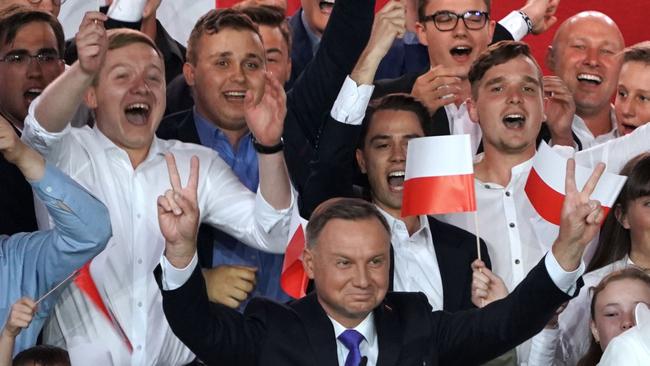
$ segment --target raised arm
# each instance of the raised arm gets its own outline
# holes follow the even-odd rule
[[[87,12],[83,19],[76,37],[76,43],[78,50],[78,60],[67,70],[44,90],[35,109],[35,118],[47,132],[60,132],[67,126],[80,104],[86,90],[97,76],[104,61],[107,47],[107,40],[103,22],[107,19],[105,15],[99,12]]]
[[[43,177],[45,170],[45,160],[35,151],[27,146],[21,141],[8,121],[0,115],[0,152],[7,161],[17,166],[25,178],[29,181],[38,180]]]
[[[16,338],[23,329],[28,327],[31,322],[36,311],[37,306],[33,300],[25,297],[23,297],[13,304],[8,317],[3,327],[0,332],[0,366],[12,366],[12,356]]]

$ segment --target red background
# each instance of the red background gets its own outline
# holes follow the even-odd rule
[[[562,0],[557,13],[558,23],[544,34],[537,36],[527,36],[524,40],[530,44],[536,57],[542,66],[546,50],[559,23],[578,12],[586,10],[598,10],[610,16],[619,26],[625,38],[626,45],[631,45],[641,41],[650,39],[650,1],[644,0]],[[511,10],[520,8],[525,2],[524,0],[493,0],[492,18],[497,20],[508,14]],[[293,14],[300,5],[300,0],[288,0],[288,14]],[[240,0],[217,0],[220,7],[228,7]],[[377,0],[377,8],[381,7],[388,0]]]

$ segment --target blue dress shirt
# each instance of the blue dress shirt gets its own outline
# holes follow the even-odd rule
[[[15,234],[11,236],[0,235],[0,322],[4,325],[10,312],[11,306],[20,298],[25,296],[36,300],[81,266],[103,250],[112,234],[109,213],[105,206],[69,177],[48,163],[42,180],[30,182],[35,193],[45,205],[54,222],[54,230]],[[34,345],[44,323],[57,299],[56,293],[41,302],[30,326],[18,335],[14,348],[14,354]]]
[[[256,279],[256,286],[248,298],[255,296],[262,296],[282,302],[290,300],[289,296],[281,290],[280,282],[283,260],[283,255],[267,253],[253,248],[241,242],[222,231],[213,228],[215,241],[213,245],[213,268],[222,265],[243,265],[257,268]],[[256,193],[259,183],[259,174],[257,154],[253,147],[250,137],[250,132],[242,137],[234,150],[227,138],[219,128],[202,116],[194,109],[194,121],[201,144],[216,151],[221,158],[229,165],[235,174],[246,187]],[[240,307],[241,312],[244,308],[248,301],[244,301]]]

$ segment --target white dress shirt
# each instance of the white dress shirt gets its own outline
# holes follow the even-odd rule
[[[457,135],[468,134],[470,137],[471,146],[473,156],[477,153],[482,137],[482,132],[479,124],[472,121],[468,112],[467,105],[464,101],[459,107],[454,104],[449,104],[444,106],[447,116],[451,135]]]
[[[504,187],[494,183],[475,180],[475,185],[480,237],[484,239],[488,248],[494,272],[503,279],[509,291],[512,291],[532,268],[551,247],[558,234],[559,227],[546,221],[534,210],[524,191],[525,184],[532,165],[532,158],[512,168],[510,182]],[[617,173],[628,160],[643,152],[650,150],[650,124],[646,124],[628,135],[608,141],[585,150],[575,153],[574,157],[578,165],[593,167],[599,162],[605,162],[607,171]],[[474,213],[456,213],[436,216],[441,220],[469,231],[474,231]],[[528,357],[529,342],[526,342],[518,353],[520,364],[524,365]],[[565,154],[573,149],[569,147],[556,146],[553,148]],[[483,154],[477,156],[477,161],[482,160]]]
[[[598,136],[594,136],[582,118],[576,115],[574,117],[572,124],[572,130],[581,143],[583,150],[611,140],[615,138],[620,137],[618,132],[614,108],[611,108],[610,114],[611,126],[612,129],[606,133]]]
[[[52,162],[95,195],[108,207],[113,228],[113,236],[106,249],[91,262],[90,271],[104,303],[133,347],[133,354],[129,353],[119,332],[81,292],[77,286],[70,286],[63,292],[45,332],[45,342],[64,345],[70,350],[84,350],[88,344],[98,344],[107,349],[116,365],[176,365],[191,362],[194,355],[172,334],[162,310],[161,295],[152,273],[163,253],[164,243],[157,219],[157,197],[171,188],[163,152],[174,153],[182,183],[186,184],[189,176],[190,158],[195,154],[200,160],[198,195],[201,221],[226,232],[251,246],[268,252],[283,253],[287,243],[290,208],[276,212],[259,193],[255,194],[245,188],[231,170],[214,151],[198,145],[154,139],[147,158],[134,170],[127,154],[112,142],[97,128],[67,128],[59,133],[51,133],[42,128],[33,115],[38,99],[31,104],[22,138]]]
[[[443,309],[444,302],[442,280],[428,220],[423,214],[418,217],[420,222],[419,229],[410,236],[404,222],[395,218],[381,209],[377,207],[387,221],[391,231],[391,241],[394,257],[394,270],[393,283],[394,291],[415,292],[423,292],[426,296],[434,311]]]
[[[557,261],[553,254],[549,251],[544,260],[545,266],[552,281],[560,290],[570,295],[574,293],[576,289],[576,283],[579,278],[584,272],[585,266],[583,261],[576,270],[569,272],[565,271]],[[162,271],[162,286],[165,291],[175,290],[182,286],[190,277],[198,264],[196,252],[191,262],[185,268],[179,269],[175,267],[169,262],[165,256],[160,257],[160,263]],[[376,366],[378,359],[378,338],[374,321],[374,316],[372,311],[358,326],[352,329],[356,330],[362,334],[365,338],[360,344],[360,354],[368,358],[367,366]],[[337,349],[337,356],[340,366],[344,366],[349,350],[338,340],[338,336],[347,329],[327,315],[333,324],[336,339]]]

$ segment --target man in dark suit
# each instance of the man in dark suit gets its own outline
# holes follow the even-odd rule
[[[163,295],[163,307],[167,318],[176,335],[205,362],[212,364],[252,365],[267,364],[294,365],[396,365],[449,364],[472,365],[485,361],[511,348],[543,327],[558,306],[582,285],[576,281],[585,268],[580,259],[587,243],[597,233],[602,216],[599,204],[588,199],[603,169],[597,169],[581,193],[576,189],[574,179],[575,164],[569,163],[567,170],[567,197],[564,202],[561,229],[553,249],[529,275],[523,283],[505,299],[490,304],[482,309],[455,313],[433,312],[424,295],[411,293],[388,293],[390,253],[390,237],[388,224],[373,204],[357,199],[335,199],[327,201],[317,208],[307,228],[307,244],[303,254],[303,263],[308,276],[314,280],[316,292],[287,306],[262,299],[254,299],[243,315],[222,306],[209,303],[200,271],[196,266],[196,232],[198,217],[195,193],[199,174],[192,174],[186,188],[179,187],[158,198],[158,211],[161,230],[166,240],[165,254],[155,274]]]
[[[64,49],[64,35],[62,27],[53,15],[27,7],[18,5],[9,5],[0,11],[0,86],[0,113],[10,122],[16,133],[20,136],[30,103],[42,92],[45,87],[63,72],[65,65],[61,59]],[[4,157],[0,156],[0,205],[0,234],[13,234],[19,232],[29,232],[37,230],[32,189],[16,166],[8,162]]]

